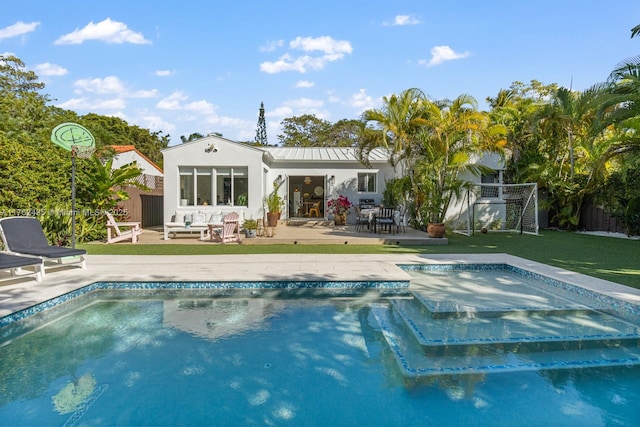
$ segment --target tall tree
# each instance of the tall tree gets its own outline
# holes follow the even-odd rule
[[[264,104],[261,101],[259,112],[255,141],[256,145],[260,145],[264,146],[268,145],[265,116]]]
[[[327,121],[319,118],[311,114],[303,115],[284,119],[281,124],[282,134],[278,135],[278,139],[283,146],[294,147],[314,147],[329,146],[327,137],[331,124]]]

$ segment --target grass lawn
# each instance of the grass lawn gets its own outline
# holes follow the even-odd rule
[[[86,244],[77,246],[87,250],[89,254],[138,255],[181,255],[214,254],[312,253],[318,254],[407,253],[435,254],[440,253],[506,253],[630,286],[640,289],[640,241],[596,236],[567,232],[544,230],[537,236],[500,233],[477,234],[471,237],[454,234],[448,236],[449,244],[445,246],[350,245],[181,245],[104,245]]]

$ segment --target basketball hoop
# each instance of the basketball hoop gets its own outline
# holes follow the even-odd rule
[[[79,158],[87,159],[91,157],[95,151],[95,147],[91,146],[81,146],[75,145],[70,148],[72,149],[71,150],[72,156]]]
[[[75,194],[76,190],[75,185],[76,158],[90,158],[95,149],[95,140],[93,136],[87,129],[76,123],[63,123],[53,128],[51,136],[51,142],[71,152],[72,166],[71,182],[72,208],[72,228],[71,232],[72,240],[72,248],[75,248],[76,239],[75,232],[75,226],[76,222],[75,213]]]

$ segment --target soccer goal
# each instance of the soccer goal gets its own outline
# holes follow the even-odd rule
[[[457,211],[452,225],[455,232],[469,236],[476,232],[486,232],[503,231],[534,234],[538,234],[539,225],[538,218],[538,192],[536,183],[514,184],[492,184],[484,183],[473,185],[457,202]]]

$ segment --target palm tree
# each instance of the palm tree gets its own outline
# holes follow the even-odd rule
[[[82,177],[79,188],[80,199],[93,210],[101,213],[107,210],[115,208],[118,202],[129,199],[129,196],[124,187],[131,186],[145,190],[148,188],[136,180],[142,173],[142,171],[135,162],[124,165],[115,170],[112,168],[113,162],[113,158],[108,159],[104,164],[98,156],[92,156],[89,165],[82,172]]]
[[[418,212],[421,222],[443,222],[453,196],[459,198],[463,189],[470,184],[458,178],[465,171],[477,176],[487,169],[472,161],[472,155],[490,151],[501,151],[505,143],[506,129],[501,125],[490,126],[488,114],[478,111],[477,101],[472,96],[464,94],[451,101],[427,102],[425,108],[427,124],[419,130],[420,152],[414,169],[416,189],[421,189],[422,202],[419,206]]]
[[[431,101],[418,89],[413,88],[383,99],[383,108],[366,111],[363,115],[363,122],[375,122],[381,131],[381,139],[359,144],[364,158],[372,148],[383,147],[390,153],[390,163],[395,166],[400,165],[403,169],[400,173],[410,180],[409,211],[413,227],[424,229],[429,221],[441,222],[454,195],[459,195],[465,183],[458,179],[461,172],[466,171],[479,173],[481,168],[471,164],[471,155],[487,149],[499,150],[498,140],[504,143],[505,130],[503,125],[490,126],[488,115],[478,111],[476,99],[468,95],[462,95],[452,101]]]
[[[566,225],[572,228],[578,225],[584,202],[604,180],[608,163],[613,154],[612,147],[616,139],[615,125],[637,114],[628,93],[620,93],[608,83],[600,83],[582,92],[574,92],[561,87],[542,111],[538,119],[538,127],[542,149],[546,156],[546,164],[531,165],[529,169],[538,179],[547,180],[542,184],[552,191],[551,198],[557,212],[556,218],[561,225]]]
[[[410,88],[397,95],[393,94],[389,97],[383,97],[383,105],[381,109],[368,110],[363,113],[362,119],[365,123],[374,122],[380,130],[382,136],[380,140],[366,141],[360,146],[361,157],[368,157],[368,153],[373,149],[381,146],[390,153],[390,163],[395,166],[403,161],[408,168],[413,163],[412,158],[415,141],[414,136],[417,129],[427,124],[424,115],[424,108],[428,101],[424,93],[416,88]]]

